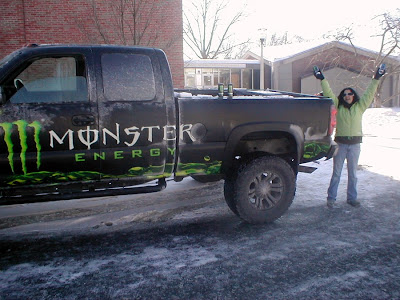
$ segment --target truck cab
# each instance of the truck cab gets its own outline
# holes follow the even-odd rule
[[[71,190],[72,184],[86,182],[88,188],[99,180],[105,180],[105,186],[110,185],[112,181],[126,181],[124,185],[135,184],[159,177],[169,176],[172,171],[175,153],[176,133],[173,91],[170,74],[161,69],[169,66],[160,65],[160,59],[165,57],[161,50],[142,48],[103,46],[84,47],[80,46],[43,46],[31,45],[14,53],[2,61],[0,71],[1,104],[0,111],[0,184],[5,190],[20,186],[24,187],[33,185],[38,188],[58,184]]]

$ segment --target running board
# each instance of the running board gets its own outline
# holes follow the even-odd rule
[[[0,205],[8,205],[25,203],[44,202],[52,201],[65,200],[88,198],[99,197],[112,196],[133,194],[157,192],[163,190],[166,186],[166,182],[165,178],[158,179],[156,186],[155,185],[123,187],[117,188],[101,189],[90,191],[71,192],[39,194],[33,195],[11,196],[0,197]]]
[[[299,165],[298,171],[300,172],[307,173],[311,174],[312,173],[316,170],[318,169],[314,167],[303,166]]]

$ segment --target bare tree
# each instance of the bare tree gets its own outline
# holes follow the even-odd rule
[[[224,55],[224,59],[240,59],[246,52],[250,50],[250,47],[252,43],[249,40],[248,42],[239,44],[231,47],[231,43],[229,43],[226,45],[227,51],[225,51]]]
[[[87,0],[90,9],[90,13],[87,17],[93,19],[90,28],[87,21],[81,20],[76,20],[80,24],[80,28],[86,35],[89,42],[96,43],[131,45],[156,46],[165,49],[169,48],[176,42],[176,38],[168,41],[163,40],[161,30],[165,21],[169,16],[165,15],[164,18],[159,12],[163,10],[164,1],[148,0],[115,0],[111,1],[93,0]],[[148,18],[152,13],[162,17],[154,18]],[[178,38],[181,35],[177,33]]]
[[[307,42],[307,40],[302,37],[298,35],[291,36],[287,31],[281,34],[277,33],[278,32],[271,33],[269,34],[267,28],[259,28],[258,30],[260,36],[265,38],[265,45],[268,46],[278,46],[291,44],[296,43],[300,43]],[[259,43],[259,41],[256,42]]]
[[[357,55],[357,50],[355,45],[353,44],[354,34],[352,24],[351,26],[347,26],[337,29],[337,31],[333,33],[331,33],[324,35],[324,38],[328,38],[330,39],[332,38],[338,41],[348,41],[352,46],[355,52],[356,57]]]
[[[400,50],[400,18],[398,14],[397,16],[393,13],[385,13],[374,17],[378,20],[381,27],[381,32],[375,36],[380,38],[380,45],[379,50],[374,58],[367,61],[365,61],[365,57],[359,54],[357,48],[354,44],[354,34],[352,26],[345,27],[337,30],[336,33],[325,35],[325,38],[333,38],[339,41],[346,41],[350,43],[354,52],[354,56],[353,63],[354,65],[358,64],[359,68],[353,68],[359,70],[359,75],[370,73],[377,68],[380,64],[385,63],[390,55],[399,54]],[[375,107],[381,107],[382,105],[399,96],[398,92],[385,99],[381,99],[381,88],[384,81],[393,76],[400,74],[400,62],[394,64],[392,59],[387,76],[383,77],[375,97],[374,102]],[[338,56],[336,60],[332,59],[331,64],[340,64],[340,57]],[[399,15],[400,11],[397,8],[397,12]]]
[[[382,32],[379,36],[381,37],[381,44],[378,56],[377,57],[377,65],[384,62],[388,56],[394,53],[399,53],[400,47],[400,9],[397,9],[398,16],[394,16],[393,14],[386,13],[379,16]],[[393,95],[386,99],[381,99],[380,94],[378,89],[378,95],[375,99],[375,103],[378,108],[383,104],[399,96],[400,94]],[[395,65],[392,65],[389,76],[392,76],[400,74],[400,62]],[[382,78],[381,86],[388,77],[387,76]]]
[[[184,15],[184,41],[186,44],[198,58],[204,59],[208,58],[213,59],[223,56],[232,56],[233,49],[245,45],[249,41],[239,42],[233,42],[232,28],[235,24],[239,23],[244,16],[244,12],[242,10],[232,15],[228,10],[228,1],[210,0],[192,0],[188,6],[184,8],[183,17]],[[224,16],[232,16],[227,23],[222,22]]]
[[[281,35],[280,35],[277,33],[273,33],[267,40],[266,45],[269,46],[277,46],[291,44],[296,43],[305,42],[305,39],[300,36],[296,35],[292,37],[289,37],[288,32],[286,32]]]

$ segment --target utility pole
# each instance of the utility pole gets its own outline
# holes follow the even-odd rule
[[[264,90],[264,63],[263,50],[265,42],[265,38],[260,38],[261,53],[260,62],[260,90]]]

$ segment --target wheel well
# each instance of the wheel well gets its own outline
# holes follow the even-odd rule
[[[290,134],[286,132],[274,131],[267,132],[254,132],[244,135],[236,146],[232,158],[234,161],[233,166],[252,160],[258,157],[267,155],[270,156],[277,156],[282,158],[287,161],[294,171],[296,175],[298,170],[297,147],[295,138]]]

